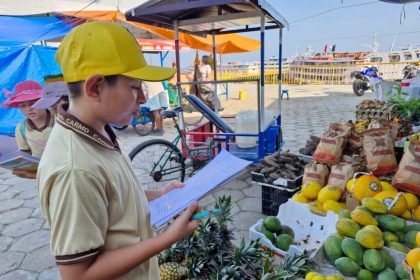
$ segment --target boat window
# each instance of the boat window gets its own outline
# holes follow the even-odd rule
[[[392,62],[399,62],[400,60],[400,55],[398,54],[392,54],[394,55],[389,55],[389,61]]]
[[[370,62],[382,62],[383,61],[382,57],[372,57],[370,60]]]
[[[406,53],[404,54],[405,60],[412,60],[412,54],[410,53]]]
[[[420,53],[417,53],[417,59],[420,59]]]

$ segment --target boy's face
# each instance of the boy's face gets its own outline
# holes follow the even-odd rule
[[[139,113],[139,108],[140,104],[144,104],[146,100],[145,96],[141,88],[141,81],[122,76],[118,76],[116,84],[112,85],[107,84],[103,89],[101,96],[100,106],[103,113],[103,118],[109,123],[120,125],[126,125],[130,123],[133,116],[134,115]]]
[[[33,120],[33,119],[37,119],[43,116],[45,109],[33,109],[32,106],[37,100],[29,100],[31,101],[26,101],[22,102],[19,104],[19,108],[26,118]]]

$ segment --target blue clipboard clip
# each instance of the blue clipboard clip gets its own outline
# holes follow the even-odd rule
[[[216,215],[220,213],[220,210],[216,208],[216,209],[210,211],[206,211],[202,212],[192,215],[191,220],[203,219],[204,218],[212,215]]]

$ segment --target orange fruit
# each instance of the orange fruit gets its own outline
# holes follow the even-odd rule
[[[356,182],[353,190],[353,194],[355,198],[359,201],[366,197],[374,197],[374,196],[382,191],[382,187],[380,182],[378,178],[372,175],[362,175],[362,176],[358,178]]]
[[[398,194],[398,192],[394,191],[384,191],[375,195],[374,198],[379,200],[389,209],[387,213],[398,216],[402,215],[407,209],[407,202],[404,196],[405,195],[401,195],[393,206],[389,210],[390,205],[394,202],[394,200]]]

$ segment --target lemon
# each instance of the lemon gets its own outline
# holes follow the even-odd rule
[[[410,211],[408,210],[405,211],[405,212],[401,214],[401,217],[408,219],[412,219],[412,215]]]
[[[419,200],[417,196],[411,193],[407,193],[409,192],[405,193],[404,192],[404,196],[407,202],[407,207],[410,211],[411,210],[415,208],[419,205]]]
[[[413,212],[413,218],[416,220],[420,221],[420,205],[416,207]]]
[[[341,197],[341,189],[334,185],[328,185],[323,188],[322,188],[318,194],[318,199],[321,203],[325,203],[327,200],[331,200],[338,201]]]
[[[341,204],[339,202],[332,200],[328,200],[323,204],[323,208],[324,212],[332,211],[338,214],[339,210],[343,208]]]
[[[304,184],[303,184],[301,189],[301,193],[307,198],[311,200],[316,199],[319,192],[322,188],[322,187],[319,183],[315,182],[308,182]]]
[[[308,199],[301,193],[296,193],[298,194],[293,195],[292,200],[297,202],[304,203],[308,203]]]
[[[398,191],[396,188],[389,183],[385,181],[380,181],[381,187],[382,185],[382,189],[383,191],[387,190]]]

